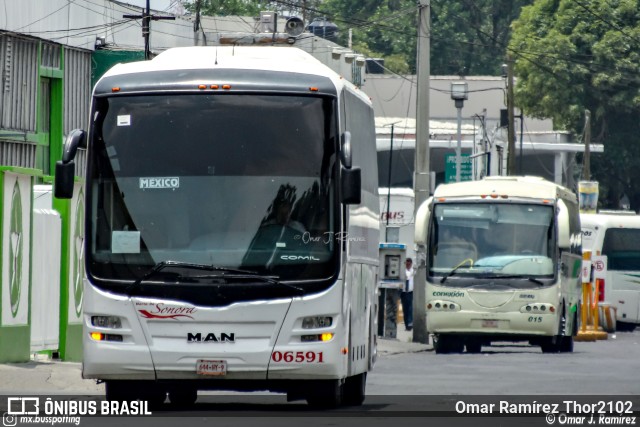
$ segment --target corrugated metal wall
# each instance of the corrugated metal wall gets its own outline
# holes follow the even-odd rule
[[[91,98],[91,75],[92,53],[89,51],[65,47],[64,56],[64,136],[68,135],[73,129],[81,129],[88,130],[89,120],[89,110]],[[84,178],[86,169],[86,151],[81,149],[76,153],[76,175]]]
[[[0,67],[2,74],[2,83],[0,87],[0,128],[5,129],[33,132],[36,128],[36,106],[38,82],[38,42],[36,41],[5,34],[0,34]]]
[[[65,61],[64,72],[64,134],[68,135],[71,130],[78,128],[88,130],[89,109],[91,92],[91,52],[87,51],[70,48],[65,48],[64,53]]]
[[[30,168],[35,168],[36,162],[36,145],[34,144],[23,142],[16,142],[0,141],[0,166],[10,166]]]

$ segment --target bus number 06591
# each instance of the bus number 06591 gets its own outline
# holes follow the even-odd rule
[[[323,353],[319,352],[307,351],[308,352],[299,351],[295,352],[291,351],[282,352],[278,351],[273,351],[271,358],[273,362],[296,363],[323,363]]]

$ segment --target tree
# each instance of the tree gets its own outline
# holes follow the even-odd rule
[[[438,0],[431,2],[431,73],[440,75],[451,74],[482,75],[499,73],[504,60],[503,55],[510,36],[510,24],[519,13],[522,6],[531,4],[534,0],[471,0],[453,1]],[[353,31],[354,47],[365,53],[386,58],[391,56],[395,59],[388,68],[398,73],[415,72],[418,3],[413,0],[326,0],[322,5],[331,15],[342,31],[339,43],[346,44],[346,29],[350,27]]]
[[[640,131],[638,116],[640,104],[640,18],[638,0],[537,0],[533,5],[523,8],[521,15],[513,24],[513,32],[509,48],[515,58],[515,72],[517,79],[515,90],[516,103],[528,115],[540,118],[552,118],[556,127],[581,134],[584,123],[584,109],[592,111],[592,141],[605,144],[605,153],[592,156],[592,179],[600,181],[600,201],[602,206],[617,208],[620,195],[627,193],[635,210],[640,204],[640,188],[634,184],[640,181],[640,171],[635,160],[640,154],[640,144],[636,141]]]
[[[432,1],[432,15],[431,66],[432,74],[449,75],[461,74],[468,75],[500,75],[501,67],[504,62],[504,52],[509,40],[511,23],[519,14],[522,7],[531,4],[534,0],[464,0],[460,1]]]

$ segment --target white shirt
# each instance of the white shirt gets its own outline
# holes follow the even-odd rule
[[[406,269],[406,266],[405,269],[405,276],[406,280],[405,287],[403,290],[405,292],[413,292],[414,288],[414,279],[415,271],[413,267],[413,265],[410,269]]]

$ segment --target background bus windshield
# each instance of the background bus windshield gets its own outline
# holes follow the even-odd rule
[[[335,219],[333,180],[335,157],[335,125],[332,99],[316,97],[218,94],[214,95],[181,95],[124,96],[97,99],[98,116],[90,149],[90,217],[88,275],[103,279],[130,280],[137,278],[158,262],[169,260],[244,269],[277,276],[284,280],[328,278],[334,271]]]
[[[552,206],[527,204],[495,203],[447,203],[434,205],[434,231],[430,249],[430,274],[446,274],[457,268],[456,275],[501,275],[546,276],[553,275],[554,237],[553,233],[554,219]]]

